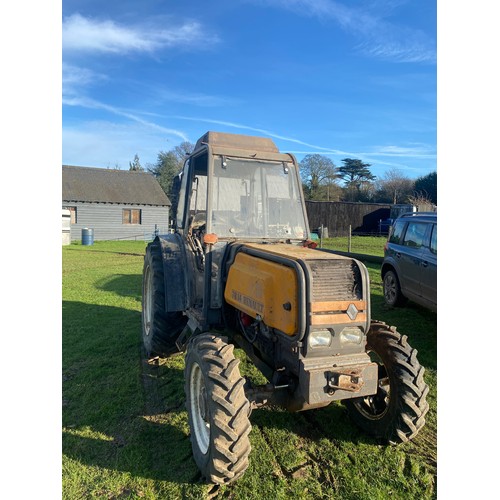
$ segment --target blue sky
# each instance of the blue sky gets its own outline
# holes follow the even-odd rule
[[[167,151],[186,139],[193,143],[208,130],[273,137],[280,150],[294,153],[300,162],[305,154],[318,153],[330,157],[338,167],[344,157],[359,158],[371,164],[372,173],[381,178],[389,169],[397,169],[413,179],[437,170],[436,149],[436,0],[302,0],[162,1],[156,0],[126,1],[65,0],[62,4],[62,162],[66,164],[127,169],[137,153],[143,166],[154,163],[160,151]]]

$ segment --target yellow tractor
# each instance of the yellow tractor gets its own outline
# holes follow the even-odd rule
[[[342,399],[352,420],[369,434],[386,443],[397,444],[413,438],[425,423],[427,386],[415,351],[395,328],[371,319],[369,275],[365,266],[358,260],[315,249],[311,240],[297,161],[292,154],[281,154],[271,139],[207,131],[197,142],[177,179],[174,200],[175,232],[155,238],[147,247],[143,270],[142,337],[148,355],[166,356],[185,350],[185,392],[194,459],[207,483],[227,484],[241,476],[248,466],[250,450],[250,410],[265,405],[279,405],[291,411],[316,409]],[[234,346],[241,348],[269,382],[257,387],[240,374],[239,363],[233,352]]]

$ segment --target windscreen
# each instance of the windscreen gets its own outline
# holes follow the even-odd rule
[[[218,156],[214,158],[214,180],[212,190],[212,231],[220,237],[244,237],[294,239],[303,239],[307,237],[305,220],[297,180],[292,163],[241,159]]]

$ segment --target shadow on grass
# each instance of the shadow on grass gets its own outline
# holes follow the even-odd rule
[[[187,427],[187,417],[184,408],[183,368],[164,366],[151,366],[141,357],[140,312],[121,308],[66,301],[63,305],[63,450],[64,455],[85,465],[124,472],[136,477],[176,483],[198,483],[200,476],[192,456]]]
[[[142,275],[140,274],[133,275],[127,274],[115,274],[100,280],[95,285],[97,289],[108,292],[112,292],[123,297],[132,297],[141,302],[142,292],[141,294],[142,286]]]
[[[281,409],[264,408],[252,411],[251,423],[260,427],[264,433],[271,433],[274,429],[278,431],[287,431],[303,438],[316,442],[322,439],[327,439],[334,444],[348,443],[354,445],[361,443],[368,444],[378,444],[376,440],[360,431],[349,418],[346,409],[340,404],[334,402],[327,407],[291,413]]]
[[[120,251],[116,250],[116,251],[105,249],[107,250],[101,250],[75,244],[72,243],[71,246],[65,247],[65,251],[76,252],[98,253],[103,254],[103,253],[120,255],[131,256],[143,257],[145,254],[145,252],[128,252]]]

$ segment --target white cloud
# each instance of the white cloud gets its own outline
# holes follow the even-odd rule
[[[326,18],[333,19],[344,26],[349,26],[353,23],[353,19],[355,14],[355,10],[340,3],[328,0],[269,0],[263,1],[257,0],[257,2],[266,5],[272,5],[294,11],[300,15],[311,17]],[[358,22],[360,21],[359,16],[360,13],[356,13]]]
[[[62,31],[63,52],[80,52],[122,54],[137,52],[147,52],[151,53],[160,49],[178,46],[212,43],[217,41],[216,37],[204,33],[201,26],[198,22],[188,22],[167,28],[155,28],[149,25],[137,26],[118,25],[114,20],[99,20],[87,18],[77,13],[63,19]]]
[[[398,62],[429,62],[434,63],[436,59],[436,50],[434,41],[427,35],[418,30],[385,21],[382,17],[399,6],[402,2],[384,3],[380,4],[376,1],[364,3],[362,8],[331,0],[265,0],[253,0],[254,2],[267,6],[273,6],[293,11],[299,15],[309,17],[316,17],[322,22],[330,20],[339,24],[342,29],[358,40],[356,49],[368,56]]]
[[[210,123],[243,130],[248,130],[269,136],[270,137],[297,144],[321,150],[322,151],[327,151],[332,152],[331,148],[324,148],[320,146],[316,146],[302,141],[294,138],[288,137],[275,133],[271,131],[241,124],[220,120],[194,117],[180,116],[176,116],[175,118],[184,120],[188,120],[198,122]]]
[[[429,146],[423,145],[415,145],[411,147],[393,146],[393,145],[377,147],[371,151],[359,152],[352,152],[335,149],[312,144],[271,131],[242,124],[220,120],[196,117],[177,116],[174,118],[178,119],[209,123],[242,130],[247,130],[268,136],[282,141],[296,144],[312,148],[308,150],[294,151],[286,150],[291,153],[303,155],[310,154],[318,154],[349,157],[358,157],[367,161],[371,161],[369,157],[401,157],[424,158],[434,158],[437,156],[432,151]],[[405,165],[381,161],[377,158],[376,163],[392,166],[407,168]]]
[[[62,101],[63,105],[71,106],[75,106],[106,111],[112,114],[117,115],[139,124],[147,128],[179,138],[183,141],[188,141],[188,137],[181,131],[174,129],[168,128],[146,120],[137,115],[113,106],[111,106],[87,97],[74,95],[76,96],[64,96]]]
[[[367,55],[396,62],[436,62],[436,54],[435,47],[430,43],[428,38],[424,37],[422,33],[403,29],[391,28],[392,33],[388,34],[387,30],[381,27],[383,33],[374,33],[369,35],[369,41],[361,43],[358,47],[360,51]]]
[[[109,79],[106,75],[99,74],[87,68],[84,68],[69,64],[63,62],[62,69],[62,82],[63,94],[66,96],[73,96],[78,92],[80,88],[89,86],[98,82]]]
[[[109,168],[117,167],[128,170],[130,162],[134,159],[134,155],[138,154],[142,166],[144,167],[155,162],[160,151],[167,151],[180,142],[177,134],[170,134],[165,130],[153,130],[139,123],[133,123],[119,124],[102,120],[82,122],[77,126],[64,126],[62,133],[63,164]]]
[[[146,94],[155,100],[157,107],[163,103],[173,101],[177,103],[184,103],[201,107],[228,106],[232,106],[240,102],[236,99],[223,96],[199,93],[192,93],[184,91],[176,91],[161,85],[151,85],[146,82],[143,84]]]
[[[409,147],[407,146],[394,146],[396,145],[382,146],[377,148],[368,154],[374,156],[397,156],[401,157],[424,158],[436,158],[436,155],[429,146],[420,144]]]
[[[81,68],[76,66],[63,63],[63,84],[72,86],[73,85],[77,86],[86,85],[95,79],[95,73],[90,70],[85,68]]]

